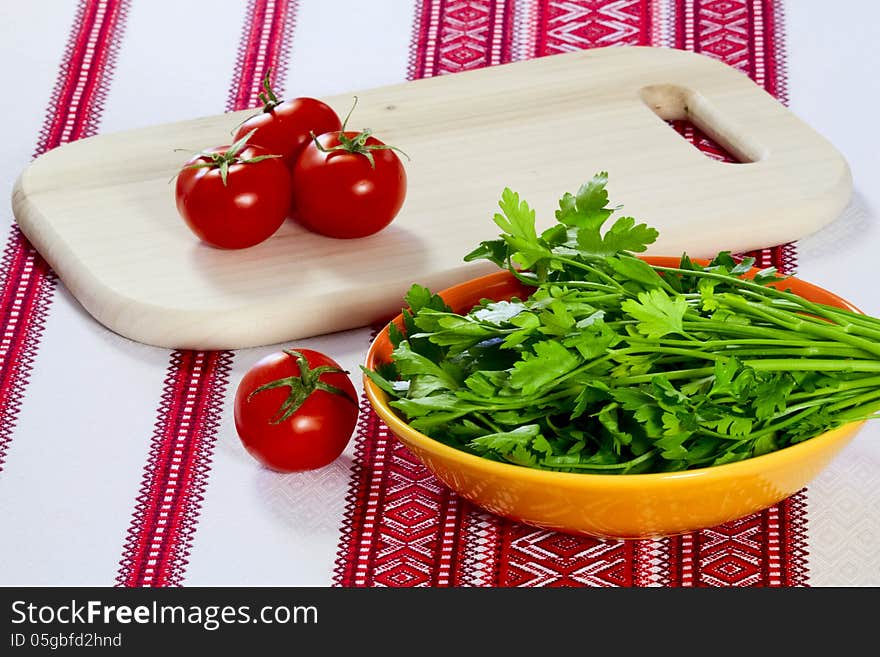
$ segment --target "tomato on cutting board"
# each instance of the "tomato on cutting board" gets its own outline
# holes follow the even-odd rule
[[[349,375],[334,360],[319,352],[307,349],[289,349],[266,356],[250,368],[239,383],[234,400],[234,417],[236,429],[243,446],[255,459],[270,469],[282,472],[290,472],[315,469],[327,465],[340,456],[351,439],[358,417],[357,395]]]
[[[177,175],[175,194],[178,212],[195,235],[205,242],[218,248],[237,249],[253,246],[267,239],[276,232],[289,214],[291,188],[290,173],[279,157],[258,146],[248,144],[249,133],[231,145],[212,148],[197,154],[184,165]]]
[[[311,231],[334,238],[360,238],[376,233],[390,224],[401,209],[405,199],[407,186],[406,172],[394,146],[389,146],[374,136],[368,129],[357,132],[345,130],[350,113],[340,130],[317,135],[303,150],[293,167],[293,196],[296,220]]]
[[[335,111],[329,106],[318,99],[307,97],[299,97],[284,101],[279,100],[271,88],[269,78],[270,70],[263,79],[263,92],[258,95],[263,104],[262,111],[250,117],[241,124],[235,134],[235,141],[255,130],[248,142],[261,146],[270,152],[280,154],[288,168],[292,168],[298,156],[311,139],[311,135],[341,130],[341,122]]]

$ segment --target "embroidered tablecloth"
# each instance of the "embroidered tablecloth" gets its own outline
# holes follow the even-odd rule
[[[0,286],[0,512],[5,540],[0,543],[0,585],[186,586],[191,585],[444,586],[875,586],[880,582],[880,427],[870,425],[808,489],[761,513],[723,526],[672,538],[638,541],[603,541],[536,529],[486,513],[450,493],[390,435],[364,398],[358,428],[346,452],[334,463],[317,471],[284,475],[264,470],[242,450],[232,423],[232,394],[246,368],[280,345],[225,352],[170,351],[139,344],[107,331],[86,313],[17,229],[7,206]],[[877,188],[869,112],[880,94],[864,52],[871,52],[868,27],[880,19],[880,10],[867,3],[749,0],[245,0],[179,3],[168,0],[68,0],[45,15],[43,3],[6,3],[0,28],[2,108],[7,130],[0,180],[7,196],[20,170],[34,157],[67,142],[102,133],[258,106],[259,81],[268,70],[284,97],[328,95],[585,48],[650,45],[696,51],[721,60],[748,75],[831,139],[851,161],[856,187],[853,203],[835,223],[796,244],[769,246],[754,256],[837,292],[871,314],[880,314],[880,291],[871,282],[880,236],[876,227]],[[296,342],[325,352],[357,374],[375,326]],[[717,145],[684,124],[676,127],[710,157],[727,157]]]

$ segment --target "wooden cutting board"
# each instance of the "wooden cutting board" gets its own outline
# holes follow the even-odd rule
[[[608,171],[611,201],[661,232],[651,254],[709,256],[720,250],[742,251],[785,243],[807,235],[837,217],[852,195],[848,163],[832,145],[744,75],[705,56],[670,49],[618,47],[571,53],[358,92],[358,105],[348,127],[371,128],[378,137],[407,151],[408,195],[401,213],[385,231],[358,240],[337,240],[312,234],[290,221],[265,243],[242,251],[221,251],[199,243],[177,215],[171,179],[187,157],[178,150],[196,151],[229,142],[232,130],[251,110],[98,136],[67,144],[40,156],[22,172],[13,193],[13,211],[19,226],[82,305],[104,326],[134,340],[169,348],[227,349],[277,343],[362,326],[399,312],[405,292],[414,281],[438,290],[495,268],[487,263],[464,263],[462,257],[482,240],[498,237],[491,217],[505,185],[520,193],[537,211],[539,227],[551,226],[558,198],[603,170]],[[663,121],[687,118],[746,163],[724,164],[705,157]],[[343,117],[353,102],[354,93],[324,99]]]

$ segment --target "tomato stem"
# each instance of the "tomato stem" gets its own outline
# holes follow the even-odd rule
[[[218,168],[223,185],[227,185],[228,170],[231,165],[255,163],[268,159],[281,157],[280,155],[272,154],[259,155],[251,158],[240,158],[239,153],[246,147],[247,142],[257,129],[253,129],[231,145],[225,152],[212,152],[202,151],[196,155],[205,161],[185,166],[184,169],[212,168]]]
[[[353,103],[346,116],[342,123],[341,132],[345,132],[348,121],[357,105],[358,101],[358,96],[354,95],[353,98]]]
[[[338,151],[344,151],[365,156],[374,170],[375,168],[375,161],[371,151],[380,150],[392,150],[400,153],[410,160],[408,154],[395,146],[383,144],[366,144],[373,131],[368,128],[362,130],[353,137],[346,136],[345,132],[348,121],[358,102],[358,97],[354,95],[354,102],[343,122],[338,138],[340,143],[335,146],[327,148],[322,145],[312,130],[310,134],[318,150],[323,153]]]
[[[263,112],[270,112],[277,106],[281,104],[281,102],[271,88],[270,77],[272,71],[272,67],[269,67],[262,81],[263,92],[259,93],[257,97],[263,104]]]
[[[273,68],[269,66],[262,80],[261,85],[263,91],[258,93],[257,97],[263,106],[260,111],[249,115],[236,125],[231,132],[233,134],[251,119],[262,113],[272,112],[276,106],[283,104],[271,88],[270,77]]]
[[[321,375],[328,373],[335,373],[348,374],[346,370],[336,367],[323,365],[311,369],[308,361],[302,353],[295,350],[284,350],[284,353],[295,359],[300,372],[299,376],[284,377],[262,385],[252,391],[248,396],[248,402],[255,395],[266,390],[284,387],[290,388],[290,393],[280,407],[278,412],[270,422],[274,424],[278,424],[286,420],[295,413],[312,393],[318,390],[343,396],[356,405],[357,403],[346,391],[320,380]]]

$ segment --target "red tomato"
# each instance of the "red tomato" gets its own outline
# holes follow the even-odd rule
[[[367,132],[358,133],[341,131],[321,135],[304,149],[293,169],[293,194],[297,220],[308,229],[326,236],[337,238],[358,238],[376,233],[389,225],[401,209],[406,195],[407,179],[403,164],[395,151]]]
[[[235,135],[236,141],[255,129],[255,132],[248,142],[266,148],[269,152],[281,155],[288,168],[292,168],[299,154],[311,139],[311,132],[317,135],[342,129],[340,119],[333,109],[318,99],[307,97],[299,97],[283,102],[279,101],[271,89],[268,71],[263,80],[264,92],[259,96],[263,102],[263,111],[247,119],[238,129]]]
[[[356,391],[348,375],[333,359],[307,348],[273,353],[257,362],[243,377],[236,391],[234,406],[235,425],[242,444],[253,457],[270,469],[287,472],[315,469],[327,465],[339,457],[349,442],[356,425],[358,410]]]
[[[275,233],[287,217],[290,207],[291,184],[289,171],[279,158],[271,157],[269,153],[260,147],[241,144],[237,151],[234,145],[210,149],[190,160],[178,173],[175,192],[178,211],[189,227],[200,239],[218,248],[235,249],[252,246],[265,240]]]

